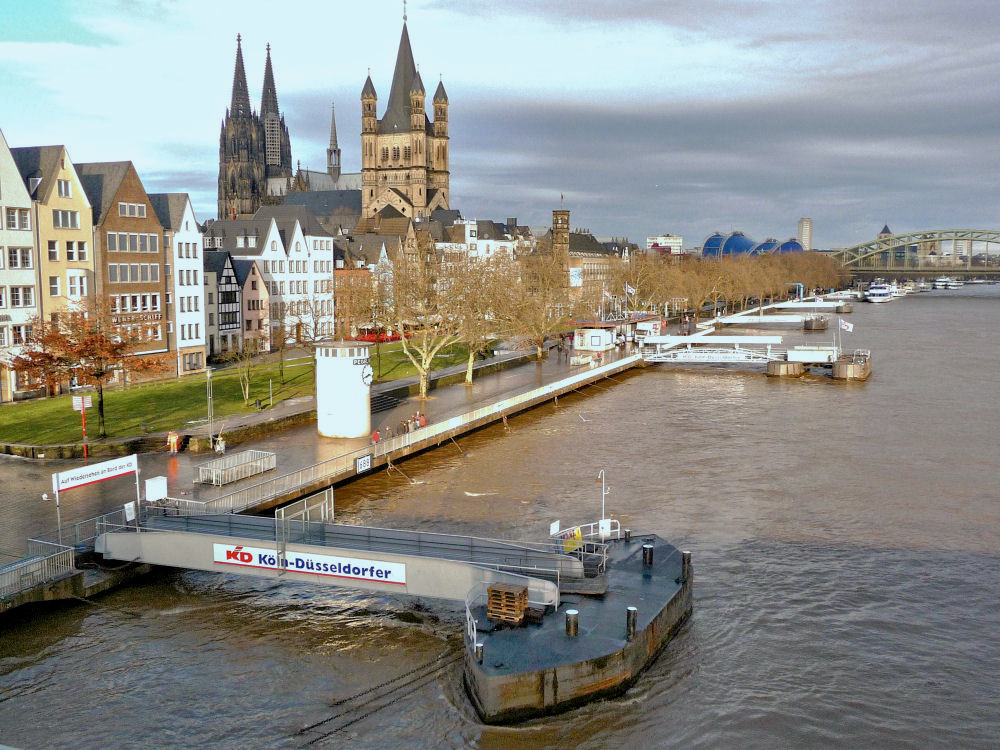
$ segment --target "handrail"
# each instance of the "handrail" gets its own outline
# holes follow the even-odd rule
[[[305,485],[335,477],[353,471],[356,459],[368,456],[377,457],[388,456],[402,449],[429,443],[436,438],[447,437],[457,429],[480,420],[504,414],[526,403],[555,392],[594,379],[604,373],[641,360],[641,354],[633,354],[582,372],[437,423],[432,423],[413,432],[395,436],[379,443],[354,450],[284,475],[278,476],[208,501],[204,512],[213,513],[236,513],[262,503]]]
[[[55,580],[76,570],[75,563],[75,553],[72,547],[35,539],[28,539],[27,556],[16,562],[0,567],[0,599],[11,597],[45,583]]]

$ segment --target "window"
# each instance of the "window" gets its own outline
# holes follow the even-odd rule
[[[171,305],[172,303],[172,293],[170,292],[166,292],[165,295],[165,304],[167,305]]]
[[[68,297],[82,297],[87,296],[87,280],[85,275],[69,273],[68,278]]]
[[[389,151],[388,147],[383,147],[382,150],[382,161],[388,161],[389,155]]]
[[[8,268],[13,269],[23,268],[24,269],[29,269],[33,267],[32,258],[32,248],[18,248],[10,247],[7,254]]]
[[[168,234],[164,234],[163,238],[164,242],[164,248],[167,249],[170,247],[170,235]]]
[[[208,325],[212,327],[215,323],[214,318],[214,313],[209,313],[208,316]]]
[[[159,252],[159,242],[158,235],[154,234],[149,235],[149,251],[155,253]]]
[[[30,221],[30,213],[28,209],[24,209],[8,208],[6,212],[7,218],[7,230],[30,230],[31,226]]]
[[[0,326],[0,347],[4,347],[8,346],[7,339],[8,339],[7,332],[7,326]]]
[[[252,320],[250,319],[246,319],[245,322],[245,330],[247,331],[251,331],[252,329]]]
[[[21,287],[11,286],[10,293],[11,307],[30,307],[34,306],[34,287],[28,286]]]
[[[118,264],[112,264],[108,266],[108,275],[110,283],[118,283]]]
[[[124,202],[119,202],[119,216],[123,216],[145,218],[146,214],[146,208],[145,204],[128,203]]]
[[[87,243],[84,241],[79,241],[76,243],[77,257],[77,261],[86,261],[88,257],[87,252]]]
[[[32,327],[29,325],[14,325],[11,327],[12,331],[12,345],[18,345],[26,343],[30,339],[32,332]]]
[[[60,297],[60,276],[49,276],[49,291],[50,297]]]
[[[411,147],[407,146],[405,147],[404,148],[404,159],[406,160],[410,160],[411,158]]]
[[[397,146],[393,146],[392,152],[393,154],[393,159],[394,161],[398,161],[400,157],[400,148]]]
[[[57,184],[58,196],[68,198],[72,196],[71,182],[68,180],[58,179]]]
[[[257,290],[257,282],[256,280],[252,280],[251,283],[251,289],[253,290]]]
[[[159,294],[151,294],[151,311],[160,311],[160,298]]]
[[[130,252],[138,252],[138,234],[128,234],[128,248]]]
[[[5,287],[0,286],[0,309],[6,307],[6,301],[5,303],[6,295],[6,291]]]
[[[148,252],[148,244],[149,246],[148,238],[149,236],[145,234],[138,235],[139,248],[139,252]]]
[[[48,242],[48,259],[51,261],[59,261],[59,255],[58,242],[50,240]]]
[[[213,293],[209,292],[207,295],[207,303],[209,304],[213,304],[214,300],[214,298]]]
[[[79,229],[79,212],[68,210],[53,209],[53,226],[57,228]]]

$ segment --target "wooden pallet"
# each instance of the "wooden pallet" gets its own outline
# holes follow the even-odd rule
[[[523,621],[528,602],[528,591],[526,586],[511,584],[498,583],[488,586],[487,617],[492,620],[514,624],[519,624]]]

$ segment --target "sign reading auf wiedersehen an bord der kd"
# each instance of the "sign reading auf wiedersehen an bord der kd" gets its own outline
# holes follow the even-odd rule
[[[406,564],[398,563],[356,559],[289,551],[285,555],[284,569],[290,572],[402,585],[406,583]],[[213,543],[214,562],[228,565],[279,570],[278,558],[274,549],[250,547]]]
[[[58,492],[134,473],[138,470],[137,454],[129,456],[110,460],[100,463],[52,474],[53,491]]]

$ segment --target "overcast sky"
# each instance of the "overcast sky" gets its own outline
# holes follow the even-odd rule
[[[995,1],[757,0],[750,2],[715,0],[505,0],[411,0],[406,7],[414,56],[430,93],[441,75],[450,98],[452,206],[471,219],[518,217],[522,224],[547,224],[563,193],[573,226],[588,228],[600,237],[682,234],[687,246],[697,246],[713,231],[742,230],[756,240],[794,236],[798,217],[812,217],[815,247],[842,247],[872,239],[885,222],[897,233],[942,228],[997,228],[1000,152],[995,143],[1000,127],[1000,8]],[[402,3],[395,0],[352,2],[316,0],[0,0],[0,126],[11,146],[66,144],[74,161],[133,160],[148,191],[189,191],[201,220],[215,215],[219,127],[230,98],[236,34],[241,33],[251,98],[259,108],[266,44],[270,42],[279,101],[291,134],[293,161],[324,170],[331,103],[335,103],[344,171],[359,171],[360,91],[369,68],[384,112],[402,25]]]

